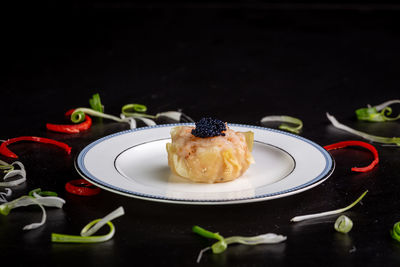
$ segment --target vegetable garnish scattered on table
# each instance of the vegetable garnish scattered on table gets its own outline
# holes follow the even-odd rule
[[[92,120],[88,115],[94,116],[99,118],[103,118],[129,124],[131,129],[136,128],[136,119],[140,120],[148,126],[153,126],[157,124],[153,120],[161,117],[165,117],[179,122],[182,119],[189,122],[194,122],[190,117],[179,111],[172,111],[162,112],[155,115],[146,114],[147,108],[145,105],[133,103],[134,104],[127,104],[122,107],[120,117],[104,113],[104,107],[101,103],[100,96],[97,92],[92,97],[89,102],[91,108],[81,107],[75,109],[69,110],[66,114],[75,125],[67,124],[53,124],[47,123],[46,128],[51,131],[73,134],[90,128],[92,124]]]
[[[72,134],[87,130],[91,127],[92,123],[92,119],[88,116],[85,116],[84,121],[76,124],[54,124],[48,123],[46,124],[46,128],[51,131]],[[67,111],[65,115],[65,116],[70,117],[71,115],[74,111],[74,109],[70,109],[72,110]]]
[[[0,146],[0,154],[5,155],[3,156],[14,158],[18,158],[18,156],[7,148],[8,145],[11,144],[18,142],[25,141],[30,141],[47,144],[51,144],[59,147],[63,149],[64,149],[69,155],[71,151],[71,147],[64,143],[52,139],[40,137],[30,136],[21,136],[23,137],[18,137],[6,140]]]
[[[293,117],[285,115],[273,115],[269,116],[266,116],[261,119],[261,123],[272,122],[287,122],[282,124],[279,127],[279,129],[288,131],[297,134],[299,134],[302,129],[303,125],[303,123],[300,119]],[[298,126],[292,126],[286,123],[289,123]]]
[[[347,234],[352,228],[353,227],[353,223],[351,219],[348,217],[344,215],[340,215],[335,222],[334,226],[335,230],[341,233]]]
[[[358,119],[359,120],[374,122],[380,122],[391,121],[395,120],[400,119],[400,113],[398,116],[394,117],[388,117],[385,115],[391,115],[392,111],[391,107],[388,106],[390,105],[400,103],[400,100],[390,100],[378,105],[371,107],[369,104],[367,108],[361,108],[356,110],[355,112]]]
[[[14,166],[11,164],[9,164],[5,162],[0,160],[0,170],[4,172],[5,173],[7,173],[13,170],[14,170]]]
[[[11,196],[12,192],[13,191],[9,188],[5,188],[5,190],[4,188],[5,192],[0,192],[0,203],[8,202],[6,198],[7,197]]]
[[[98,93],[94,93],[96,94],[93,94],[91,99],[89,99],[89,103],[91,108],[99,112],[104,113],[104,107],[101,102],[100,95]]]
[[[391,237],[397,241],[400,242],[400,221],[395,223],[392,230],[390,230]]]
[[[51,238],[52,242],[65,243],[97,243],[106,241],[112,238],[115,233],[115,228],[111,221],[112,220],[123,215],[124,215],[124,211],[123,207],[120,207],[115,210],[103,218],[94,220],[88,223],[81,231],[80,236],[76,235],[70,235],[64,234],[52,233]],[[93,236],[101,227],[106,224],[110,227],[110,232],[104,235]]]
[[[238,243],[246,245],[250,245],[269,244],[279,243],[286,240],[286,236],[278,235],[273,233],[269,233],[250,237],[234,236],[226,238],[222,237],[219,233],[214,233],[207,230],[199,226],[193,226],[192,231],[204,237],[218,240],[218,242],[214,243],[211,247],[207,247],[201,250],[199,254],[197,259],[197,263],[199,263],[204,252],[211,249],[214,254],[219,254],[226,250],[229,244]]]
[[[38,223],[34,223],[24,226],[22,230],[30,230],[35,229],[41,226],[45,223],[47,217],[45,212],[44,206],[51,207],[62,208],[63,204],[65,204],[65,200],[61,198],[57,197],[55,193],[51,193],[47,191],[41,193],[41,189],[35,189],[30,192],[29,195],[26,195],[9,202],[3,203],[5,204],[0,205],[0,214],[7,216],[12,209],[24,206],[34,205],[38,205],[42,210],[42,220]]]
[[[0,182],[0,186],[5,187],[11,187],[16,186],[26,181],[26,173],[24,165],[19,161],[16,161],[11,164],[9,164],[5,162],[0,160],[0,166],[7,166],[7,169],[3,172],[7,172],[3,178],[3,182]],[[20,177],[19,178],[9,181],[5,181],[7,180],[14,177],[19,175]],[[15,169],[14,165],[20,166],[19,167],[19,169]]]
[[[335,210],[324,212],[313,214],[298,216],[294,217],[289,221],[293,222],[297,222],[305,220],[317,218],[330,215],[342,213],[352,208],[353,207],[362,200],[365,195],[367,194],[368,190],[366,190],[359,198],[348,206],[347,207]]]
[[[82,196],[91,196],[99,194],[101,190],[100,188],[95,186],[89,182],[84,179],[78,179],[67,182],[65,186],[66,191],[70,193]]]
[[[368,166],[364,167],[355,167],[351,168],[352,171],[357,172],[367,172],[371,170],[378,164],[379,160],[378,153],[375,147],[370,144],[360,141],[343,141],[337,143],[325,146],[323,147],[327,150],[331,150],[348,147],[349,146],[357,146],[365,148],[372,152],[374,159]]]
[[[337,121],[336,118],[328,113],[326,113],[327,117],[331,122],[334,127],[338,128],[361,137],[368,140],[379,143],[388,144],[394,144],[398,146],[400,146],[400,137],[384,137],[372,135],[364,132],[353,129]]]

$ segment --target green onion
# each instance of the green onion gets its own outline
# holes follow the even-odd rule
[[[396,223],[395,223],[392,230],[390,232],[391,235],[393,239],[394,239],[400,242],[400,221]]]
[[[78,123],[83,121],[84,119],[84,115],[86,114],[94,116],[108,119],[113,120],[119,122],[126,122],[126,120],[120,118],[115,116],[106,114],[89,108],[77,108],[71,115],[71,121],[75,123]]]
[[[8,166],[6,165],[13,166],[6,171],[6,175],[3,178],[4,182],[0,182],[0,186],[3,187],[11,187],[16,186],[25,182],[26,180],[26,173],[24,165],[21,162],[17,161],[14,162],[10,165],[4,161],[0,161],[0,163],[4,166]],[[9,181],[5,181],[7,180],[16,176],[20,176],[18,177],[20,178]],[[20,169],[15,169],[14,166],[15,165],[19,166]]]
[[[9,188],[5,188],[5,192],[0,192],[0,203],[8,202],[6,198],[7,197],[11,196],[12,192],[13,191]]]
[[[96,94],[93,94],[91,99],[89,99],[89,102],[90,106],[92,109],[102,113],[104,113],[104,107],[101,103],[100,96],[97,92]]]
[[[88,223],[81,231],[80,236],[76,235],[71,235],[52,233],[51,238],[52,242],[65,243],[94,243],[103,242],[108,240],[112,238],[115,232],[115,228],[111,221],[112,220],[123,215],[124,215],[124,211],[123,207],[120,207],[115,210],[103,218],[94,220]],[[110,231],[106,235],[91,236],[94,234],[105,224],[109,225]]]
[[[145,105],[139,104],[127,104],[122,107],[122,114],[126,115],[127,116],[131,116],[131,114],[136,114],[136,112],[145,113],[147,111],[147,107]]]
[[[0,170],[4,170],[2,171],[6,173],[11,171],[14,170],[14,166],[10,164],[8,164],[8,163],[1,160],[0,161]]]
[[[400,114],[396,117],[388,117],[385,115],[389,115],[392,113],[392,109],[389,107],[384,108],[382,111],[378,112],[376,108],[375,107],[372,107],[368,108],[361,108],[356,110],[355,112],[358,119],[359,120],[374,122],[380,122],[391,121],[396,120],[400,118]]]
[[[278,128],[284,130],[297,134],[299,134],[302,129],[303,125],[303,122],[299,119],[294,117],[283,115],[270,115],[272,116],[267,116],[262,118],[261,121],[262,124],[268,122],[276,122],[274,121],[283,122],[287,122],[282,124]],[[285,123],[290,123],[296,125],[298,126],[292,126]]]
[[[197,259],[197,263],[199,263],[204,252],[211,249],[214,254],[219,254],[226,250],[228,245],[231,244],[238,243],[246,245],[250,245],[269,244],[278,243],[286,240],[286,236],[278,235],[273,233],[269,233],[250,237],[236,236],[229,237],[224,239],[219,233],[214,233],[206,230],[198,226],[193,226],[192,231],[204,237],[209,238],[220,240],[218,242],[214,243],[211,247],[207,247],[201,250],[199,254]]]
[[[353,224],[352,220],[348,217],[344,215],[340,215],[335,222],[334,226],[335,230],[341,233],[347,233],[352,229],[353,225]]]
[[[400,137],[384,137],[372,135],[364,132],[353,129],[347,126],[342,124],[336,120],[336,118],[328,113],[326,113],[327,117],[331,122],[333,126],[337,128],[362,137],[367,140],[379,143],[388,144],[395,144],[399,146],[400,144]]]
[[[297,222],[305,220],[317,218],[330,215],[337,214],[344,212],[350,209],[362,200],[363,197],[367,194],[368,190],[366,190],[358,199],[346,207],[344,208],[331,211],[324,212],[313,214],[298,216],[294,217],[289,221],[293,222]]]
[[[41,191],[36,189],[29,192],[32,196],[26,195],[9,202],[3,203],[5,204],[0,205],[0,214],[7,216],[11,210],[19,207],[33,205],[37,205],[41,208],[42,212],[42,220],[38,223],[34,223],[24,226],[22,230],[30,230],[35,229],[41,226],[45,223],[47,217],[45,212],[44,206],[62,208],[63,204],[65,204],[65,200],[58,197],[51,196],[47,197],[42,197],[36,193]]]
[[[375,122],[393,121],[394,120],[400,119],[400,114],[396,117],[388,117],[385,115],[391,115],[392,111],[392,109],[388,106],[393,104],[400,103],[400,100],[390,100],[381,104],[371,107],[369,104],[367,108],[361,108],[356,110],[355,112],[358,119],[361,120]]]
[[[209,238],[216,239],[220,241],[225,239],[220,235],[220,234],[216,232],[214,233],[207,230],[199,226],[195,225],[192,229],[193,232],[198,234],[204,237]]]
[[[211,246],[213,253],[217,254],[220,253],[221,253],[226,250],[227,246],[227,244],[224,238],[218,233],[214,233],[207,230],[199,226],[194,226],[192,229],[193,232],[198,234],[204,237],[209,238],[216,239],[220,241],[215,243]]]
[[[154,119],[155,117],[155,116],[143,113],[147,111],[147,107],[145,105],[139,104],[125,104],[121,109],[121,113],[127,117],[145,117]]]
[[[39,197],[48,196],[57,196],[59,195],[55,192],[49,191],[41,191],[41,189],[40,188],[36,188],[38,189],[31,190],[28,195],[32,197],[36,197],[41,196]]]

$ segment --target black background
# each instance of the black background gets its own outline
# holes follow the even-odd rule
[[[71,108],[86,106],[92,94],[99,92],[107,113],[118,115],[123,104],[140,103],[147,105],[150,113],[180,109],[196,120],[204,116],[212,116],[228,122],[260,125],[260,119],[267,115],[284,114],[301,118],[305,124],[301,135],[323,146],[339,141],[362,139],[332,127],[324,114],[328,111],[349,126],[378,135],[400,136],[400,128],[397,122],[375,123],[356,122],[354,109],[399,98],[399,17],[400,7],[393,2],[355,1],[349,4],[344,1],[261,2],[257,1],[125,2],[79,2],[37,3],[24,6],[13,4],[2,8],[0,97],[1,139],[30,135],[47,137],[66,142],[74,148],[70,156],[50,146],[30,143],[14,144],[12,149],[26,166],[28,175],[26,183],[14,189],[12,199],[37,187],[58,192],[67,202],[62,210],[47,209],[48,219],[45,227],[27,232],[22,231],[22,226],[40,218],[39,209],[32,207],[13,210],[7,217],[0,217],[0,249],[2,257],[10,258],[15,266],[43,263],[60,266],[81,265],[123,265],[170,266],[195,265],[197,252],[212,243],[190,232],[194,223],[225,235],[255,235],[267,232],[285,234],[289,238],[282,244],[251,247],[235,245],[220,255],[205,254],[200,265],[231,266],[291,266],[302,264],[313,266],[397,266],[400,262],[400,246],[388,234],[395,221],[400,220],[398,194],[400,187],[398,148],[376,145],[380,156],[380,165],[368,173],[358,174],[350,172],[350,167],[366,165],[372,158],[365,150],[348,149],[331,152],[337,163],[335,172],[326,182],[305,192],[284,198],[249,204],[213,206],[191,206],[160,203],[124,197],[105,191],[95,197],[80,197],[65,193],[64,186],[67,181],[79,178],[74,168],[74,159],[81,149],[98,138],[126,129],[127,126],[105,120],[95,122],[91,129],[78,135],[68,135],[46,132],[45,122],[62,123],[64,112]],[[78,234],[84,225],[95,218],[100,218],[122,204],[127,214],[115,220],[116,234],[112,240],[101,244],[51,244],[51,232]],[[370,190],[362,204],[345,213],[354,220],[354,229],[346,236],[333,231],[334,216],[310,222],[291,224],[288,220],[296,215],[334,209],[348,205],[366,189]]]

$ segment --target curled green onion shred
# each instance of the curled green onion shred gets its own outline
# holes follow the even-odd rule
[[[0,186],[3,187],[11,187],[16,186],[25,182],[26,180],[26,173],[24,165],[20,162],[16,161],[11,164],[6,163],[6,162],[0,160],[0,166],[8,166],[4,168],[7,170],[3,172],[5,172],[6,173],[4,177],[3,176],[3,181],[0,182]],[[15,165],[16,165],[20,168],[19,169],[15,169]],[[10,178],[14,178],[17,177],[16,179],[11,179],[10,181]]]
[[[6,198],[7,197],[11,196],[12,192],[13,191],[9,188],[5,188],[5,190],[4,188],[5,192],[0,192],[0,203],[8,202]]]
[[[76,235],[72,235],[53,233],[51,237],[52,242],[65,243],[97,243],[106,241],[112,238],[115,233],[115,228],[111,221],[112,220],[123,215],[124,215],[124,211],[123,207],[120,207],[115,210],[103,218],[94,220],[88,223],[81,231],[80,236]],[[106,224],[109,226],[110,230],[107,234],[103,235],[92,236],[100,229]]]
[[[356,110],[355,112],[358,119],[359,120],[374,122],[380,122],[391,121],[395,120],[400,119],[400,114],[396,117],[387,117],[387,115],[391,115],[392,113],[392,109],[388,106],[396,103],[400,103],[400,100],[390,100],[378,105],[372,107],[368,105],[368,107],[366,108],[361,108]]]
[[[352,228],[353,227],[353,223],[351,219],[348,217],[344,215],[340,215],[335,222],[334,226],[335,230],[341,233],[347,234]]]
[[[400,221],[395,223],[392,230],[390,230],[390,233],[393,239],[398,240],[396,241],[400,242]]]
[[[0,160],[0,170],[1,170],[5,173],[7,173],[14,170],[14,166],[5,162]]]
[[[303,125],[303,123],[300,119],[293,117],[285,115],[273,115],[269,116],[266,116],[261,119],[261,123],[263,124],[267,122],[286,122],[279,126],[279,129],[288,131],[297,134],[299,134],[302,129]],[[287,124],[288,123],[293,124],[294,126]]]
[[[91,96],[93,97],[90,99],[89,100],[90,107],[94,110],[99,112],[104,113],[104,106],[101,104],[100,95],[97,93]]]
[[[333,126],[337,128],[348,132],[356,135],[373,142],[385,144],[394,144],[398,146],[400,146],[400,137],[384,137],[372,135],[364,132],[353,129],[345,125],[338,122],[336,118],[328,113],[326,113],[328,119],[329,119]]]
[[[40,222],[27,225],[23,227],[23,230],[30,230],[35,229],[41,226],[45,223],[47,216],[45,211],[44,206],[51,207],[62,208],[63,204],[65,204],[65,200],[55,196],[46,196],[44,197],[40,196],[41,189],[36,189],[29,192],[30,195],[26,195],[9,202],[4,203],[0,205],[0,214],[7,216],[12,209],[24,206],[37,205],[41,208],[42,212],[42,218]]]
[[[158,113],[154,116],[149,114],[137,112],[131,112],[125,107],[132,108],[128,106],[133,104],[129,104],[122,107],[122,112],[119,117],[103,113],[90,108],[77,108],[71,115],[71,121],[75,123],[79,123],[85,120],[85,114],[101,118],[109,119],[114,121],[128,123],[131,129],[136,128],[136,120],[140,120],[148,126],[152,126],[156,125],[154,119],[157,119],[162,116],[172,119],[176,121],[185,120],[185,121],[194,122],[190,117],[178,111],[170,111]],[[141,108],[137,108],[137,110],[147,110],[144,105],[134,104],[141,106]]]
[[[240,243],[240,244],[249,245],[270,244],[279,243],[286,240],[286,236],[278,235],[273,233],[269,233],[250,237],[236,236],[225,238],[218,233],[214,233],[204,229],[204,228],[195,225],[192,229],[193,232],[198,234],[204,237],[219,240],[210,247],[207,247],[201,250],[199,254],[197,259],[197,263],[199,263],[204,252],[211,249],[214,254],[219,254],[226,250],[229,244]]]
[[[298,216],[294,217],[289,221],[293,222],[297,222],[305,220],[317,218],[330,215],[342,213],[350,209],[362,200],[365,195],[367,194],[368,190],[366,190],[358,199],[349,205],[347,207],[335,210],[324,212],[313,214]]]

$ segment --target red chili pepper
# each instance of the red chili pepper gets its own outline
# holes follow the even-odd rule
[[[51,139],[41,137],[27,136],[23,136],[21,137],[20,137],[9,139],[3,142],[0,146],[0,154],[1,154],[8,157],[14,158],[18,158],[18,156],[7,148],[7,145],[17,142],[22,141],[30,141],[49,144],[52,144],[60,147],[67,151],[69,155],[71,151],[71,147],[64,143]]]
[[[48,123],[46,124],[46,128],[51,131],[59,132],[63,133],[67,133],[71,134],[86,130],[90,128],[92,124],[92,120],[89,116],[85,114],[85,121],[82,122],[78,124],[54,124]],[[70,116],[74,111],[74,109],[70,109],[72,110],[67,111],[65,115],[66,116]]]
[[[355,167],[351,168],[352,171],[359,172],[367,172],[371,170],[378,164],[379,160],[378,153],[375,147],[372,145],[362,141],[343,141],[337,143],[325,146],[323,147],[327,150],[330,150],[342,148],[350,146],[357,146],[365,148],[372,152],[374,159],[368,166],[364,167]]]
[[[65,188],[67,192],[78,195],[83,196],[91,196],[100,193],[101,189],[95,186],[89,182],[83,179],[76,179],[78,180],[73,180],[66,183]]]

